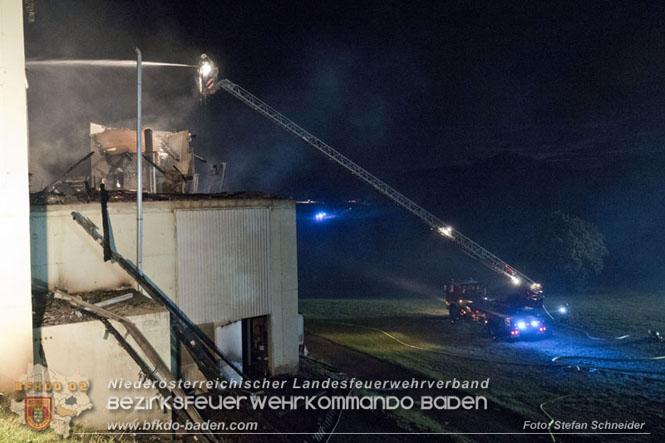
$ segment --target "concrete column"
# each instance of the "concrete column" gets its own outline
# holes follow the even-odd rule
[[[2,287],[0,294],[0,391],[12,390],[14,382],[27,370],[28,363],[32,363],[32,319],[30,260],[28,158],[26,85],[23,27],[22,0],[1,0],[0,5],[0,196],[0,280]]]

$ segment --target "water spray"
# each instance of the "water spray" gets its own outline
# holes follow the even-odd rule
[[[132,68],[136,67],[136,60],[85,60],[79,59],[77,60],[40,60],[26,61],[26,66],[30,68],[49,67],[59,66],[60,67],[104,67],[127,68]],[[141,65],[152,67],[171,67],[194,68],[199,68],[195,65],[163,62],[155,62],[143,61]]]

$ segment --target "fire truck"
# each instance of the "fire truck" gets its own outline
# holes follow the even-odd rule
[[[494,298],[488,297],[486,289],[477,281],[471,279],[464,281],[452,281],[444,287],[446,298],[445,304],[448,308],[451,321],[470,320],[479,323],[484,326],[488,334],[494,339],[504,339],[515,340],[521,338],[549,337],[552,333],[550,319],[542,306],[542,298],[529,294],[515,292],[502,297]]]
[[[447,304],[452,318],[468,317],[482,322],[494,337],[506,336],[512,338],[528,336],[543,336],[551,333],[546,317],[547,312],[543,307],[543,293],[541,284],[516,269],[503,260],[389,185],[317,137],[300,126],[242,87],[226,79],[218,79],[218,71],[213,62],[204,53],[199,62],[199,88],[202,96],[208,96],[222,90],[231,95],[259,114],[302,141],[345,169],[352,175],[364,182],[393,203],[414,216],[442,239],[452,242],[464,253],[498,274],[508,278],[515,290],[513,295],[495,300],[489,298],[479,290],[480,286],[469,282],[449,285]]]

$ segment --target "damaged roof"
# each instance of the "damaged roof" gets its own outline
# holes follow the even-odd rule
[[[77,309],[68,302],[54,297],[52,293],[37,289],[32,293],[33,319],[33,328],[91,321],[96,320]],[[82,293],[71,293],[70,295],[80,297],[88,303],[94,304],[131,294],[131,298],[102,307],[107,310],[123,317],[166,311],[163,306],[131,287],[122,289],[106,291],[97,291]]]
[[[286,200],[285,198],[270,193],[250,191],[228,193],[230,192],[211,194],[185,194],[181,193],[161,194],[155,194],[143,193],[143,201],[191,201],[214,200],[232,200],[253,199],[276,200]],[[50,205],[80,203],[89,203],[100,202],[101,199],[99,190],[91,190],[82,192],[68,193],[46,192],[30,193],[30,204],[38,206],[43,205]],[[114,190],[116,191],[108,191],[109,197],[109,203],[118,202],[127,202],[136,201],[136,191]]]

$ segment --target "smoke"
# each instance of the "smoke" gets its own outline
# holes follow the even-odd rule
[[[267,85],[250,78],[231,78],[308,131],[367,168],[375,171],[390,167],[396,163],[383,161],[381,156],[388,156],[391,121],[391,108],[381,91],[365,88],[358,80],[358,69],[365,54],[362,50],[332,46],[318,46],[298,55],[298,64],[276,69]],[[214,129],[219,137],[220,153],[229,164],[227,179],[228,187],[235,190],[246,189],[272,190],[288,196],[322,198],[321,193],[329,194],[333,188],[338,198],[349,189],[363,187],[337,165],[330,162],[303,141],[296,138],[221,92],[211,98],[210,107]],[[364,76],[373,74],[365,71]]]
[[[89,133],[89,123],[94,122],[115,127],[136,128],[136,74],[134,70],[111,67],[88,67],[80,65],[70,66],[59,64],[42,65],[37,69],[28,68],[29,89],[28,95],[30,134],[29,164],[32,175],[32,190],[38,190],[41,183],[48,183],[90,150]],[[191,72],[175,72],[171,69],[154,67],[144,70],[143,83],[143,126],[163,130],[173,130],[186,129],[198,106]],[[86,173],[84,164],[72,172],[73,176]]]
[[[25,27],[27,92],[29,119],[29,167],[31,176],[31,191],[36,191],[59,176],[71,165],[90,151],[89,122],[95,122],[109,126],[136,129],[136,65],[134,48],[139,47],[148,61],[143,63],[143,126],[161,130],[197,130],[197,115],[200,111],[199,100],[196,90],[196,72],[193,65],[201,51],[186,44],[186,40],[175,17],[148,17],[126,5],[98,1],[84,2],[38,2],[35,6],[37,19]],[[81,165],[71,172],[71,176],[87,175],[86,165]]]
[[[45,2],[36,4],[38,20],[26,27],[28,93],[30,121],[30,167],[34,191],[43,183],[48,183],[89,151],[88,126],[91,121],[110,126],[136,128],[136,83],[134,48],[139,46],[148,62],[144,62],[143,101],[144,126],[160,130],[190,130],[198,136],[194,141],[196,152],[208,160],[208,164],[197,163],[201,189],[206,189],[209,163],[228,162],[225,190],[264,190],[289,196],[329,189],[349,180],[341,171],[316,152],[221,91],[202,104],[196,92],[195,71],[190,64],[202,52],[210,52],[209,41],[200,37],[213,29],[199,13],[183,22],[184,8],[166,13],[162,7],[146,15],[150,7],[94,1],[82,3],[64,1],[57,5]],[[293,46],[275,48],[275,58],[281,62],[270,66],[261,58],[268,52],[253,43],[251,50],[239,39],[228,45],[222,44],[225,33],[236,34],[232,27],[221,27],[213,43],[230,53],[210,54],[220,67],[220,77],[228,77],[245,87],[322,139],[368,168],[379,172],[402,162],[381,160],[381,156],[392,156],[387,151],[392,123],[391,106],[378,86],[367,89],[367,78],[374,76],[386,77],[381,67],[362,66],[371,49],[323,42],[303,51]],[[73,176],[85,173],[82,166],[71,172]]]

